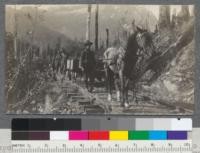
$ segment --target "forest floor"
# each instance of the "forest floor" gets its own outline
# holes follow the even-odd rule
[[[135,94],[135,98],[131,95],[134,93],[129,92],[129,99],[130,105],[127,109],[120,106],[120,102],[116,101],[116,94],[114,91],[112,97],[112,101],[107,101],[107,93],[105,87],[95,87],[93,93],[88,92],[86,88],[84,87],[84,83],[80,80],[75,81],[71,81],[66,78],[63,82],[59,81],[49,82],[44,85],[40,90],[37,95],[35,95],[30,103],[26,103],[21,106],[20,104],[16,106],[11,109],[12,111],[7,113],[28,114],[111,114],[142,115],[161,115],[165,114],[170,115],[182,114],[187,115],[192,113],[191,109],[184,106],[169,103],[161,100],[157,101],[153,100],[152,95],[148,90],[145,90],[145,86],[141,85],[140,91]]]

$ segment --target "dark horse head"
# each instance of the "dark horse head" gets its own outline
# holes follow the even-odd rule
[[[153,43],[152,33],[150,32],[148,32],[148,30],[140,28],[141,27],[137,27],[137,32],[136,39],[138,44],[140,48],[145,49],[149,47],[152,47]]]

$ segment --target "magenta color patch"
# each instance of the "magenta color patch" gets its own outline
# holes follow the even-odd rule
[[[69,131],[69,140],[88,140],[88,134],[89,136],[88,132],[89,131]]]

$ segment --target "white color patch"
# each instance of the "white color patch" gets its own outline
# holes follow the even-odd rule
[[[50,140],[69,140],[69,131],[50,131]]]
[[[192,131],[192,119],[188,118],[183,118],[179,120],[174,118],[171,120],[171,130],[182,131]]]

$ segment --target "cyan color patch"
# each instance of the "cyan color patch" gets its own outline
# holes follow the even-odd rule
[[[166,140],[167,138],[167,131],[149,131],[149,140]]]

